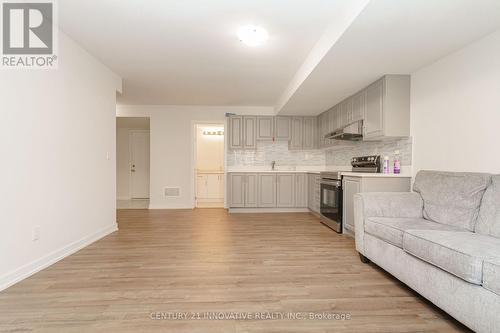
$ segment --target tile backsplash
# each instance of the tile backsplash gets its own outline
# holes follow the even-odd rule
[[[227,167],[240,166],[270,166],[272,161],[276,161],[276,165],[287,166],[325,166],[325,152],[321,150],[295,151],[288,149],[288,142],[269,142],[264,141],[260,142],[257,142],[257,150],[229,150],[227,153]]]
[[[232,167],[253,166],[257,167],[270,166],[272,161],[276,161],[277,166],[319,166],[328,168],[334,166],[350,166],[351,158],[357,156],[374,155],[389,156],[391,166],[394,156],[394,151],[399,150],[400,152],[401,166],[408,166],[412,165],[412,138],[401,139],[389,140],[378,142],[352,142],[348,141],[340,142],[338,146],[320,150],[297,151],[289,150],[287,142],[269,142],[263,141],[257,143],[257,149],[253,150],[229,150],[227,153],[227,166]]]
[[[377,142],[351,142],[345,141],[342,146],[326,149],[325,154],[326,166],[343,166],[350,165],[351,158],[357,156],[375,155],[388,156],[391,164],[393,160],[395,151],[400,150],[400,158],[402,166],[412,166],[412,138],[405,138],[403,139],[392,140]]]

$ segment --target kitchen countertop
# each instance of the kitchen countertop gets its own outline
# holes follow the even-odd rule
[[[342,172],[342,176],[347,176],[365,178],[411,178],[413,177],[409,174],[401,173],[403,174],[396,174],[370,173],[350,172]]]
[[[238,170],[236,171],[228,171],[228,173],[312,173],[319,174],[320,172],[321,171],[317,171],[297,170]]]
[[[277,170],[253,169],[242,169],[230,170],[226,173],[298,173],[319,174],[322,172],[335,171],[339,171],[338,170]],[[391,174],[375,173],[364,173],[348,171],[341,171],[342,176],[347,176],[365,178],[412,178],[410,173],[395,174],[389,173]]]

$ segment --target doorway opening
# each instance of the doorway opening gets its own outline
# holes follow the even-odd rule
[[[224,165],[224,124],[195,124],[195,207],[200,208],[219,208],[224,207],[225,184]]]
[[[150,119],[145,117],[117,117],[116,124],[116,146],[117,150],[116,154],[117,196],[117,209],[149,209],[150,185]]]

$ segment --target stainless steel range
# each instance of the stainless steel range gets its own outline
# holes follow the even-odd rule
[[[338,233],[342,233],[342,189],[341,172],[321,172],[321,181],[320,208],[321,222],[329,227]]]
[[[342,172],[332,171],[334,172],[321,172],[321,181],[320,208],[321,222],[329,227],[338,233],[342,233],[342,209],[343,203],[342,180]],[[380,173],[381,167],[380,155],[371,155],[369,156],[356,157],[351,160],[352,172],[376,173]]]
[[[380,155],[368,155],[370,156],[355,157],[351,159],[352,172],[377,173],[381,173],[381,159]]]

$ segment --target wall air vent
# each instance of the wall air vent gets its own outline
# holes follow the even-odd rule
[[[168,187],[164,188],[164,196],[167,197],[179,197],[180,195],[180,188],[176,187]]]

